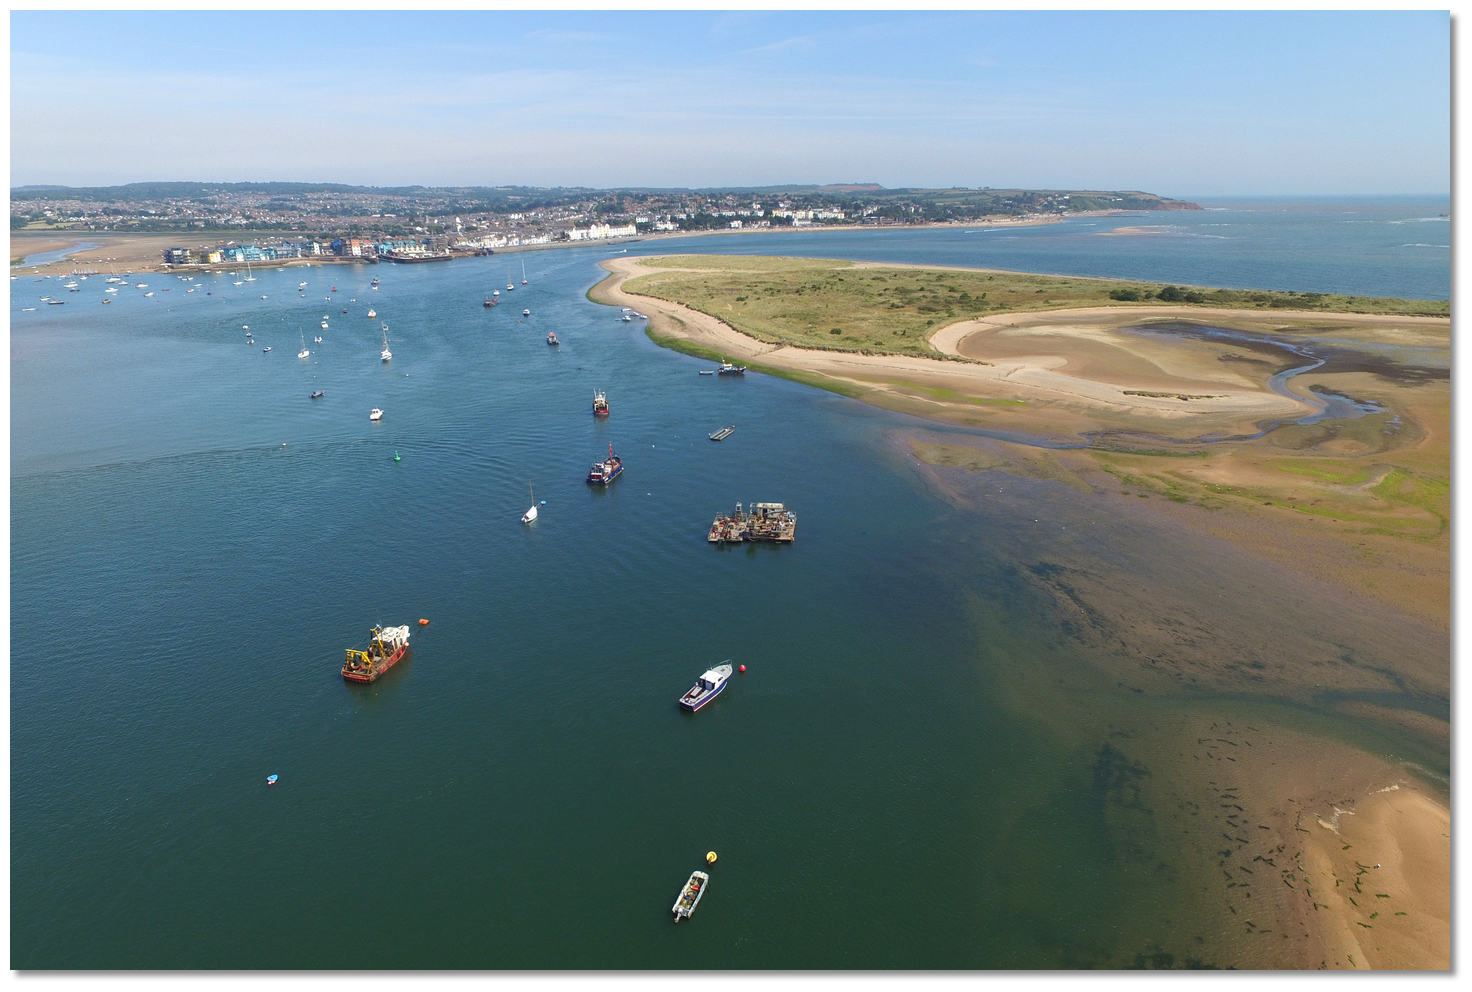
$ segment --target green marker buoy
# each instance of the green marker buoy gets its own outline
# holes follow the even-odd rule
[[[398,463],[401,459],[399,453],[395,450],[394,456],[394,460]]]

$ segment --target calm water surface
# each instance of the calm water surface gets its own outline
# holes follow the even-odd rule
[[[12,714],[12,967],[1046,967],[1119,963],[1162,939],[1184,944],[1215,924],[1182,885],[1161,885],[1157,863],[1118,855],[1089,767],[1106,727],[1142,718],[1137,697],[1089,680],[1002,545],[1014,512],[961,514],[935,498],[885,439],[907,419],[778,379],[697,377],[703,362],[663,350],[583,296],[606,248],[528,254],[530,282],[489,313],[479,302],[503,277],[501,258],[426,266],[269,270],[239,287],[230,276],[148,276],[104,308],[99,277],[61,306],[21,313],[59,282],[12,281]],[[740,500],[783,500],[800,514],[796,545],[716,550],[703,539],[711,517]],[[900,232],[875,238],[814,235],[813,254],[994,265],[928,239],[954,232]],[[345,646],[362,646],[371,623],[415,623],[412,655],[372,687],[346,685],[337,673]],[[696,716],[674,702],[705,667],[729,659],[750,669]],[[714,849],[711,890],[691,924],[672,927],[668,909],[686,876]],[[1068,690],[1097,717],[1061,733],[1035,717]],[[1039,678],[1027,708],[997,688],[1045,665],[1070,673],[1071,690]],[[612,444],[628,468],[605,492],[582,482],[587,466]],[[700,250],[768,250],[755,238],[698,240]],[[530,483],[546,504],[534,526],[519,525]],[[1038,515],[1073,491],[1034,483]],[[590,417],[593,390],[607,389],[613,416]],[[380,322],[388,322],[394,361],[379,362]],[[704,435],[734,422],[736,435],[717,446]]]

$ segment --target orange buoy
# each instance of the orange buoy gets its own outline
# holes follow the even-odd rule
[[[426,626],[430,623],[428,619],[421,618],[419,621],[419,625]]]
[[[740,671],[744,673],[746,671],[746,667],[744,664],[739,667]]]

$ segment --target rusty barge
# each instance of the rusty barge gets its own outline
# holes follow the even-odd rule
[[[410,630],[407,625],[393,627],[376,627],[372,629],[369,648],[364,652],[348,648],[342,670],[343,679],[356,682],[373,682],[407,654]]]
[[[781,503],[754,502],[744,511],[741,503],[737,503],[732,515],[717,515],[710,529],[708,537],[709,543],[740,543],[745,541],[758,542],[791,543],[795,538],[796,514]]]

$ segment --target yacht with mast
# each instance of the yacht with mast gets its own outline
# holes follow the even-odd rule
[[[383,349],[381,353],[381,360],[386,362],[391,360],[392,356],[389,346],[389,340],[387,336],[387,324],[382,324],[383,334]]]

